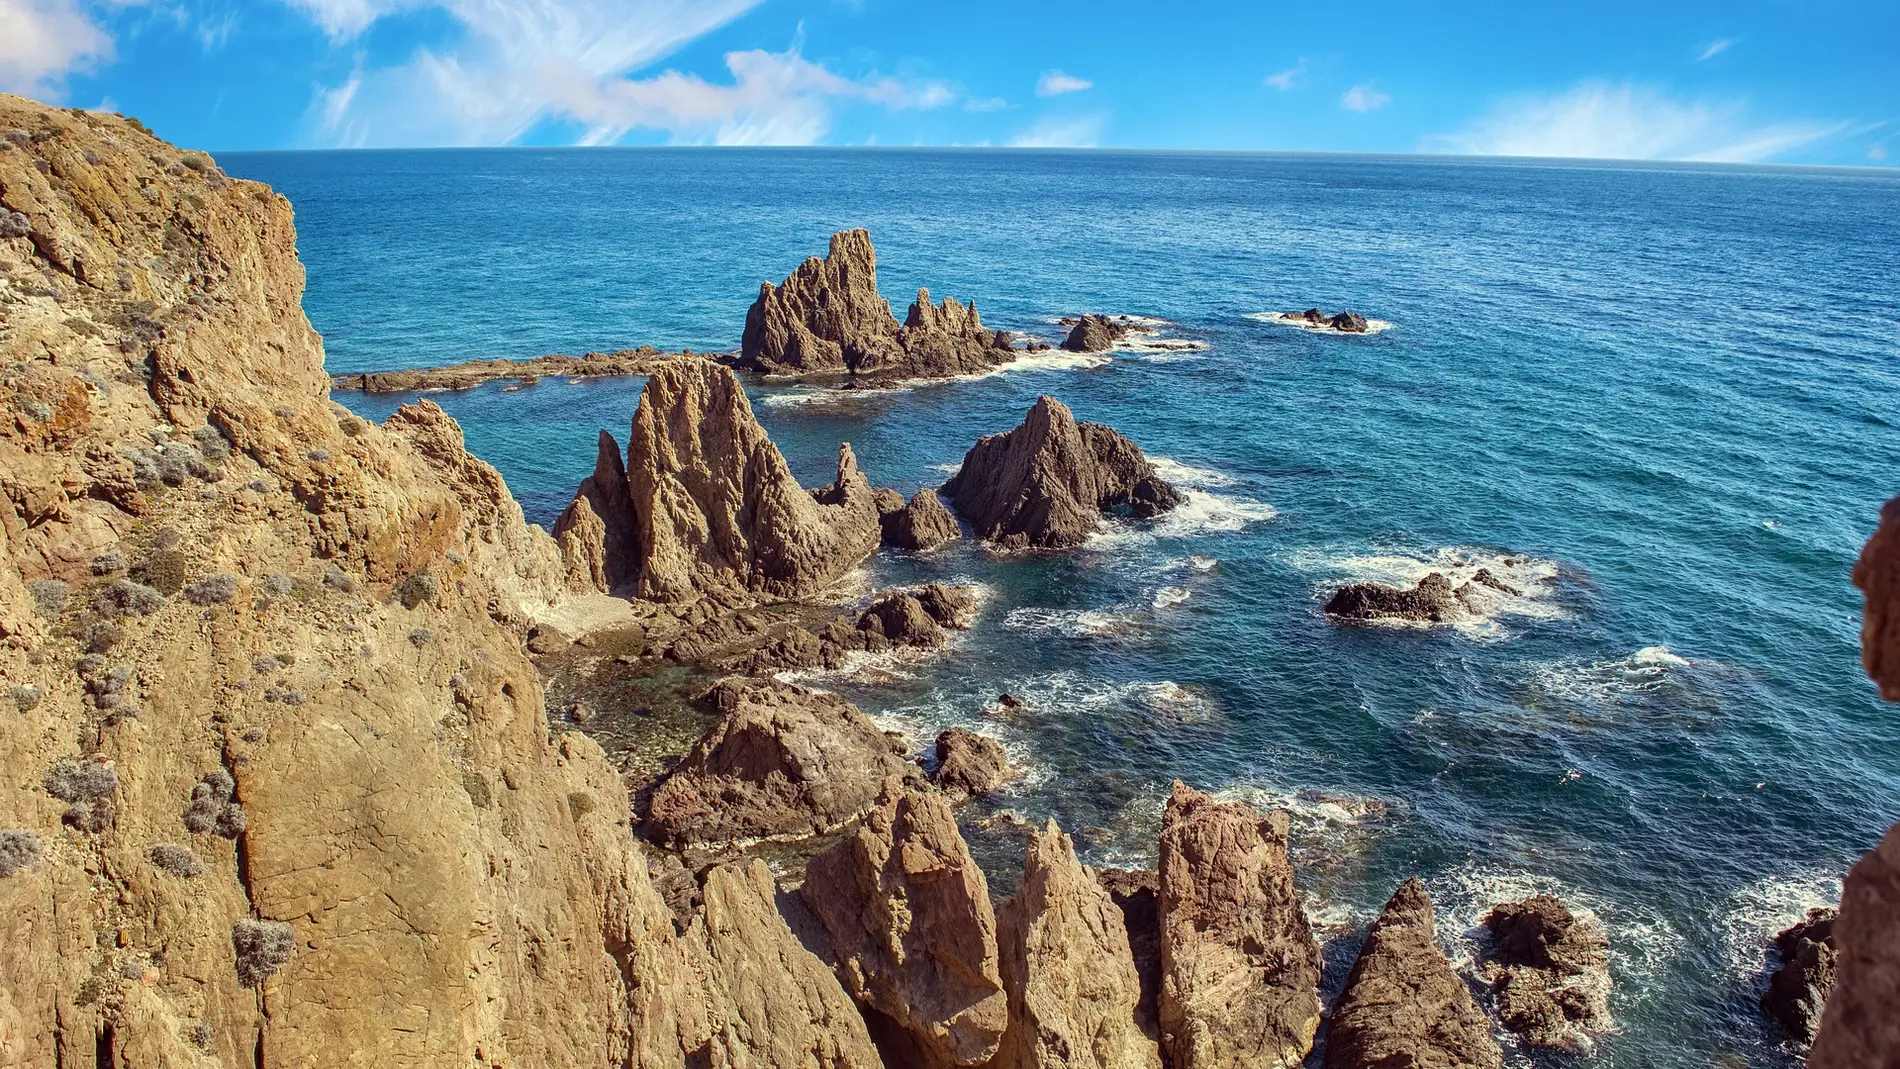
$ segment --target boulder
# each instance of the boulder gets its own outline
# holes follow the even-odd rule
[[[1820,1023],[1828,997],[1835,985],[1837,977],[1837,956],[1833,930],[1839,912],[1834,909],[1815,909],[1809,911],[1805,919],[1779,933],[1775,940],[1779,963],[1761,1000],[1763,1010],[1794,1038],[1803,1043],[1812,1042]]]
[[[1321,309],[1314,307],[1299,313],[1286,313],[1291,318],[1296,318],[1308,323],[1316,325],[1326,323],[1327,318]]]
[[[1078,860],[1071,840],[1051,821],[1028,842],[1021,890],[998,910],[997,931],[1001,975],[1008,994],[1009,1022],[994,1064],[1001,1069],[1160,1069],[1156,1042],[1137,1025],[1137,1011],[1141,990],[1120,908]]]
[[[1595,919],[1578,917],[1555,896],[1538,894],[1521,902],[1498,905],[1482,921],[1492,940],[1480,963],[1481,974],[1493,984],[1500,1021],[1528,1044],[1587,1052],[1594,1048],[1593,1034],[1611,1027],[1608,998],[1611,987],[1607,936]]]
[[[1417,879],[1409,879],[1396,891],[1369,932],[1331,1016],[1326,1047],[1326,1069],[1500,1069],[1503,1054],[1491,1035],[1488,1021],[1436,942],[1432,901]]]
[[[1076,322],[1060,346],[1064,350],[1082,353],[1104,352],[1109,350],[1129,333],[1128,325],[1099,315],[1083,314]]]
[[[707,845],[762,838],[799,838],[828,832],[863,814],[874,804],[886,777],[914,775],[904,750],[845,699],[787,684],[727,681],[715,688],[710,697],[723,716],[651,792],[644,824],[653,840],[671,846]]]
[[[1864,547],[1852,573],[1852,581],[1865,595],[1861,634],[1863,666],[1867,674],[1878,686],[1882,697],[1889,701],[1900,701],[1900,497],[1895,497],[1882,508],[1879,525]]]
[[[984,328],[974,304],[963,305],[951,298],[934,305],[927,290],[920,290],[901,326],[877,286],[875,253],[868,231],[856,229],[833,234],[826,258],[809,258],[780,285],[764,283],[746,318],[738,366],[773,375],[873,376],[883,378],[943,377],[984,371],[1015,356],[1006,335]]]
[[[948,793],[972,798],[992,792],[1009,778],[1010,769],[1006,754],[1001,744],[995,740],[959,727],[940,732],[935,745],[936,768],[930,775],[931,780]]]
[[[1180,492],[1161,478],[1136,445],[1103,424],[1077,423],[1067,405],[1043,395],[1016,429],[983,438],[968,452],[958,472],[943,486],[959,513],[969,520],[983,539],[1006,548],[1069,548],[1085,542],[1108,509],[1125,506],[1137,517],[1150,518],[1174,507],[1183,499]]]
[[[1350,584],[1339,589],[1325,602],[1324,611],[1327,615],[1343,619],[1364,621],[1393,620],[1420,622],[1443,622],[1454,617],[1459,610],[1450,581],[1440,572],[1431,572],[1409,589],[1373,582]]]
[[[783,457],[754,416],[740,384],[729,369],[707,361],[681,359],[660,368],[648,379],[635,414],[624,469],[625,497],[613,487],[621,477],[612,437],[603,433],[600,460],[557,527],[571,575],[599,576],[602,591],[622,588],[642,599],[666,602],[692,601],[708,594],[746,593],[773,598],[797,597],[825,586],[876,550],[881,534],[875,495],[847,443],[841,447],[835,481],[823,489],[807,492],[792,476]]]
[[[1365,318],[1354,312],[1348,310],[1340,312],[1326,320],[1327,324],[1336,331],[1348,333],[1365,333],[1368,329],[1368,324]]]
[[[906,504],[899,497],[896,508],[880,511],[884,545],[910,551],[927,552],[961,538],[961,529],[955,518],[930,488],[920,489]]]
[[[1175,1069],[1230,1069],[1298,1066],[1311,1050],[1320,1019],[1320,953],[1298,899],[1287,851],[1288,815],[1282,810],[1263,815],[1239,803],[1221,803],[1176,781],[1167,803],[1160,838],[1159,912],[1163,981],[1159,1006],[1162,1050]]]
[[[982,1065],[996,1054],[1008,1020],[1008,1002],[1001,980],[995,918],[985,879],[958,831],[949,803],[939,795],[912,793],[895,776],[885,782],[878,803],[855,832],[809,862],[799,895],[828,939],[841,982],[874,1019],[888,1025],[887,1061],[930,1069]],[[900,1059],[890,1057],[893,1045],[904,1052]]]

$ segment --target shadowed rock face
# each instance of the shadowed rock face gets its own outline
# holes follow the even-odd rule
[[[962,533],[958,523],[932,489],[925,488],[920,490],[906,503],[892,491],[880,491],[881,495],[887,493],[896,500],[885,500],[880,507],[884,544],[895,548],[919,552],[927,552],[959,539]]]
[[[927,1069],[982,1065],[996,1053],[1007,1022],[1007,1002],[999,973],[995,918],[985,879],[967,850],[947,801],[938,795],[910,793],[894,778],[886,782],[877,807],[854,833],[809,863],[800,896],[829,937],[841,982],[859,1001],[891,1023],[909,1053],[901,1063]]]
[[[920,290],[901,327],[877,287],[875,254],[868,231],[856,229],[833,234],[826,259],[809,258],[781,284],[762,283],[758,298],[747,314],[739,366],[769,374],[873,376],[895,378],[945,377],[984,371],[1015,356],[1006,335],[983,327],[974,304],[965,306],[950,298],[933,305],[928,290]]]
[[[1182,499],[1178,490],[1160,478],[1138,447],[1103,424],[1077,423],[1067,405],[1043,395],[1016,429],[980,439],[968,453],[958,472],[943,486],[958,510],[975,527],[980,538],[1006,548],[1067,548],[1080,545],[1096,528],[1106,510],[1126,506],[1137,517],[1150,518],[1176,506]]]
[[[1220,802],[1177,782],[1167,803],[1160,840],[1160,914],[1163,983],[1160,1004],[1161,1044],[1170,1065],[1182,1069],[1298,1066],[1311,1049],[1319,1022],[1320,954],[1296,895],[1287,850],[1287,815],[1277,810],[1264,817],[1244,805]]]
[[[1812,1041],[1821,1020],[1826,1002],[1837,981],[1837,955],[1833,931],[1838,911],[1833,909],[1813,909],[1803,921],[1779,933],[1775,941],[1780,962],[1761,1001],[1764,1011],[1796,1039],[1803,1042]]]
[[[1853,572],[1853,582],[1865,594],[1865,608],[1861,632],[1863,665],[1867,674],[1879,686],[1882,697],[1889,701],[1900,701],[1900,498],[1894,498],[1882,508],[1880,525],[1865,546]]]
[[[1130,332],[1127,325],[1099,315],[1084,314],[1076,322],[1060,346],[1064,350],[1083,353],[1102,352],[1109,350]]]
[[[711,594],[749,593],[769,597],[795,597],[823,587],[876,550],[881,534],[877,504],[848,444],[841,447],[836,480],[817,492],[801,488],[752,411],[732,371],[704,360],[683,360],[659,369],[648,381],[633,421],[623,477],[611,437],[603,433],[599,462],[556,527],[571,577],[603,590],[620,590],[651,601],[683,602]]]
[[[1490,1033],[1489,1022],[1476,1006],[1466,986],[1436,944],[1432,902],[1417,879],[1410,879],[1393,895],[1370,930],[1331,1017],[1326,1047],[1326,1069],[1499,1069],[1502,1053]]]
[[[724,715],[651,793],[646,822],[648,833],[659,842],[676,846],[717,844],[757,838],[809,836],[828,832],[867,811],[876,800],[887,777],[914,775],[902,749],[851,704],[837,697],[785,684],[727,682],[714,689],[712,700]]]
[[[1531,1044],[1586,1052],[1594,1046],[1593,1033],[1611,1028],[1608,1000],[1610,989],[1607,936],[1597,922],[1576,917],[1559,899],[1548,895],[1534,895],[1524,901],[1496,906],[1482,921],[1493,942],[1480,967],[1494,985],[1501,1022]]]
[[[1009,994],[1009,1023],[994,1064],[1001,1069],[1160,1069],[1157,1043],[1140,1029],[1135,1018],[1141,989],[1120,909],[1077,858],[1071,840],[1051,822],[1028,844],[1022,889],[997,912],[1002,977]]]

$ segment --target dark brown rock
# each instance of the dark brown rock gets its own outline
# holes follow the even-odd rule
[[[1125,506],[1137,517],[1149,518],[1174,507],[1183,499],[1179,491],[1160,478],[1138,447],[1105,425],[1076,422],[1070,410],[1060,402],[1043,395],[1016,429],[982,438],[968,453],[958,472],[943,486],[958,510],[976,529],[979,537],[1006,548],[1069,548],[1083,543],[1108,509]]]
[[[1129,333],[1128,325],[1099,315],[1083,314],[1076,322],[1060,346],[1064,350],[1083,353],[1101,352],[1109,350]]]
[[[1827,1000],[1837,981],[1837,957],[1833,931],[1838,911],[1833,909],[1813,909],[1803,921],[1777,934],[1775,942],[1780,962],[1761,1001],[1764,1011],[1800,1042],[1811,1042],[1819,1026]]]
[[[1011,774],[1006,754],[1001,744],[995,740],[957,726],[940,733],[936,741],[935,754],[937,765],[930,777],[942,790],[971,798],[990,793],[1002,785]]]
[[[1611,1027],[1608,999],[1611,986],[1606,935],[1596,921],[1575,916],[1557,897],[1539,894],[1520,902],[1496,906],[1482,921],[1492,940],[1480,963],[1481,972],[1494,985],[1500,1021],[1530,1044],[1582,1051],[1594,1048],[1593,1034]]]
[[[950,298],[933,305],[927,290],[920,290],[901,327],[877,287],[875,254],[868,231],[857,229],[833,234],[826,259],[809,258],[778,287],[766,282],[748,313],[738,366],[773,375],[873,376],[883,378],[943,377],[984,371],[1015,356],[1006,336],[983,327],[974,304],[965,306]]]
[[[495,380],[515,378],[524,386],[537,384],[540,376],[583,378],[644,375],[673,360],[688,358],[685,354],[664,353],[650,345],[607,353],[591,352],[579,357],[557,354],[522,360],[494,359],[473,360],[447,366],[337,375],[332,377],[332,388],[373,393],[390,393],[437,389],[466,390]]]
[[[1326,602],[1324,610],[1327,615],[1349,620],[1399,620],[1419,622],[1442,622],[1451,618],[1458,610],[1450,582],[1442,573],[1431,572],[1409,590],[1375,582],[1349,584],[1339,589]]]
[[[1893,1011],[1900,1002],[1900,826],[1891,827],[1877,846],[1852,867],[1844,881],[1839,914],[1831,930],[1836,946],[1836,984],[1827,999],[1819,1030],[1806,1061],[1810,1069],[1855,1069],[1900,1066],[1900,1016]],[[1869,593],[1869,617],[1873,615],[1876,587],[1862,585]],[[1898,526],[1890,515],[1883,530]],[[1888,604],[1885,612],[1900,611],[1900,605]]]
[[[1169,1064],[1177,1069],[1232,1069],[1298,1066],[1311,1049],[1319,1022],[1320,953],[1296,894],[1287,849],[1288,814],[1278,810],[1264,816],[1241,804],[1222,803],[1177,781],[1166,806],[1160,841],[1160,914],[1163,983],[1160,1002],[1161,1045]]]
[[[724,715],[652,792],[645,817],[648,834],[668,845],[706,845],[761,838],[795,838],[829,832],[864,813],[876,800],[886,777],[913,775],[902,748],[848,702],[836,696],[785,684],[727,682],[714,689],[710,700]]]
[[[1097,880],[1110,894],[1113,901],[1121,910],[1141,987],[1141,996],[1136,1009],[1137,1022],[1148,1036],[1159,1038],[1159,1000],[1162,983],[1161,962],[1161,938],[1158,907],[1159,870],[1096,869],[1094,870]]]
[[[1900,701],[1900,496],[1883,506],[1879,525],[1864,547],[1852,574],[1852,581],[1865,594],[1865,607],[1861,628],[1863,666],[1868,676],[1879,686],[1882,697],[1889,701]]]
[[[826,933],[843,987],[896,1032],[907,1057],[890,1063],[933,1069],[983,1065],[996,1053],[1008,1020],[1007,1001],[1000,976],[995,917],[986,882],[959,833],[949,804],[938,795],[910,793],[896,778],[886,781],[876,807],[855,832],[809,862],[799,896]]]
[[[919,489],[906,505],[899,497],[898,508],[881,511],[880,519],[882,526],[884,544],[894,548],[922,552],[938,548],[961,537],[961,529],[955,518],[930,488]]]
[[[1326,320],[1327,324],[1337,331],[1347,333],[1365,333],[1368,329],[1368,323],[1363,317],[1354,312],[1348,310],[1340,312]]]
[[[1489,1022],[1475,1004],[1465,984],[1436,945],[1432,901],[1416,878],[1401,885],[1371,928],[1331,1016],[1326,1047],[1326,1069],[1498,1069],[1502,1064],[1502,1053],[1490,1033]]]

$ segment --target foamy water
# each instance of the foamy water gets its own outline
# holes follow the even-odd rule
[[[1522,554],[1471,546],[1456,546],[1418,552],[1305,552],[1289,556],[1295,568],[1324,577],[1314,588],[1314,597],[1322,601],[1341,585],[1356,582],[1375,582],[1408,589],[1433,572],[1443,574],[1460,596],[1455,600],[1452,618],[1442,625],[1419,621],[1371,621],[1377,625],[1404,628],[1451,627],[1473,639],[1503,639],[1511,636],[1503,621],[1512,617],[1546,621],[1564,618],[1569,612],[1557,599],[1561,569],[1556,562]],[[1511,590],[1472,581],[1481,570]]]
[[[1378,334],[1393,328],[1395,324],[1389,321],[1365,316],[1367,328],[1364,332],[1340,331],[1325,323],[1310,323],[1295,313],[1269,311],[1247,313],[1246,318],[1260,322],[1294,328],[1313,333],[1344,337],[1359,337]]]

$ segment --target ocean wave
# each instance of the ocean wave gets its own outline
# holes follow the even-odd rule
[[[1163,479],[1178,486],[1203,488],[1229,486],[1235,481],[1232,477],[1219,471],[1195,466],[1164,456],[1148,456],[1148,460]]]
[[[1456,968],[1470,970],[1490,939],[1481,922],[1495,905],[1520,901],[1534,894],[1555,895],[1581,920],[1601,926],[1609,939],[1609,963],[1617,981],[1612,997],[1617,1002],[1643,995],[1687,949],[1687,940],[1667,918],[1649,906],[1624,904],[1573,888],[1551,877],[1522,870],[1480,866],[1462,868],[1431,883],[1430,890],[1436,903],[1442,944],[1448,936],[1454,941],[1447,947]]]
[[[1219,562],[1215,557],[1197,554],[1189,557],[1185,562],[1186,566],[1194,572],[1205,574],[1210,573],[1217,569]]]
[[[1088,549],[1104,550],[1151,542],[1161,538],[1187,538],[1203,534],[1237,532],[1254,523],[1270,521],[1278,515],[1271,505],[1238,497],[1215,494],[1201,489],[1189,488],[1183,491],[1184,500],[1173,509],[1150,521],[1109,520],[1085,543]]]
[[[1007,630],[1033,634],[1052,634],[1072,638],[1124,637],[1140,630],[1141,621],[1129,614],[1106,610],[1051,609],[1023,607],[1010,610],[1005,616],[1003,626]]]
[[[1026,351],[1006,362],[984,370],[956,376],[899,380],[878,386],[843,388],[806,384],[794,384],[781,387],[769,385],[756,401],[763,406],[775,409],[837,405],[949,383],[974,381],[1017,372],[1073,370],[1098,367],[1113,361],[1110,353],[1076,353],[1058,349]]]
[[[1363,336],[1381,333],[1393,328],[1396,324],[1388,321],[1366,317],[1367,330],[1363,332],[1349,332],[1337,330],[1325,323],[1316,324],[1308,322],[1297,314],[1274,311],[1247,313],[1244,317],[1255,321],[1304,330],[1308,332],[1340,336]]]
[[[1769,877],[1735,893],[1722,908],[1717,919],[1722,930],[1724,954],[1730,973],[1747,981],[1763,981],[1773,958],[1773,940],[1778,933],[1804,919],[1810,909],[1838,906],[1843,882],[1839,874],[1813,870]]]
[[[1287,561],[1300,570],[1327,575],[1314,591],[1321,601],[1344,582],[1375,582],[1409,588],[1434,571],[1443,575],[1461,595],[1456,601],[1457,615],[1445,624],[1471,637],[1492,639],[1509,637],[1501,621],[1511,617],[1545,620],[1566,618],[1570,612],[1555,600],[1561,570],[1557,562],[1490,548],[1457,546],[1422,552],[1348,553],[1310,552],[1290,555]],[[1372,621],[1390,626],[1428,628],[1441,625],[1408,621]],[[1510,591],[1471,581],[1483,570]]]
[[[1172,586],[1162,588],[1156,592],[1151,601],[1152,607],[1157,611],[1165,610],[1186,602],[1192,597],[1192,592],[1185,588]]]
[[[1535,665],[1531,671],[1531,682],[1539,690],[1552,697],[1571,700],[1603,700],[1625,694],[1643,693],[1660,689],[1679,678],[1681,671],[1693,666],[1693,662],[1672,652],[1665,646],[1650,646],[1625,657],[1588,662],[1565,660]]]
[[[1203,339],[1184,337],[1171,331],[1179,325],[1173,321],[1157,317],[1125,314],[1112,314],[1105,317],[1129,328],[1122,338],[1116,340],[1108,352],[1129,354],[1154,362],[1170,362],[1193,358],[1212,347]],[[1052,317],[1048,322],[1058,330],[1058,336],[1052,341],[1057,345],[1077,321],[1074,316]]]
[[[1310,788],[1292,790],[1253,785],[1239,785],[1214,792],[1221,801],[1239,801],[1260,811],[1281,810],[1288,814],[1290,857],[1302,869],[1323,869],[1363,857],[1396,817],[1399,806],[1375,796]]]

